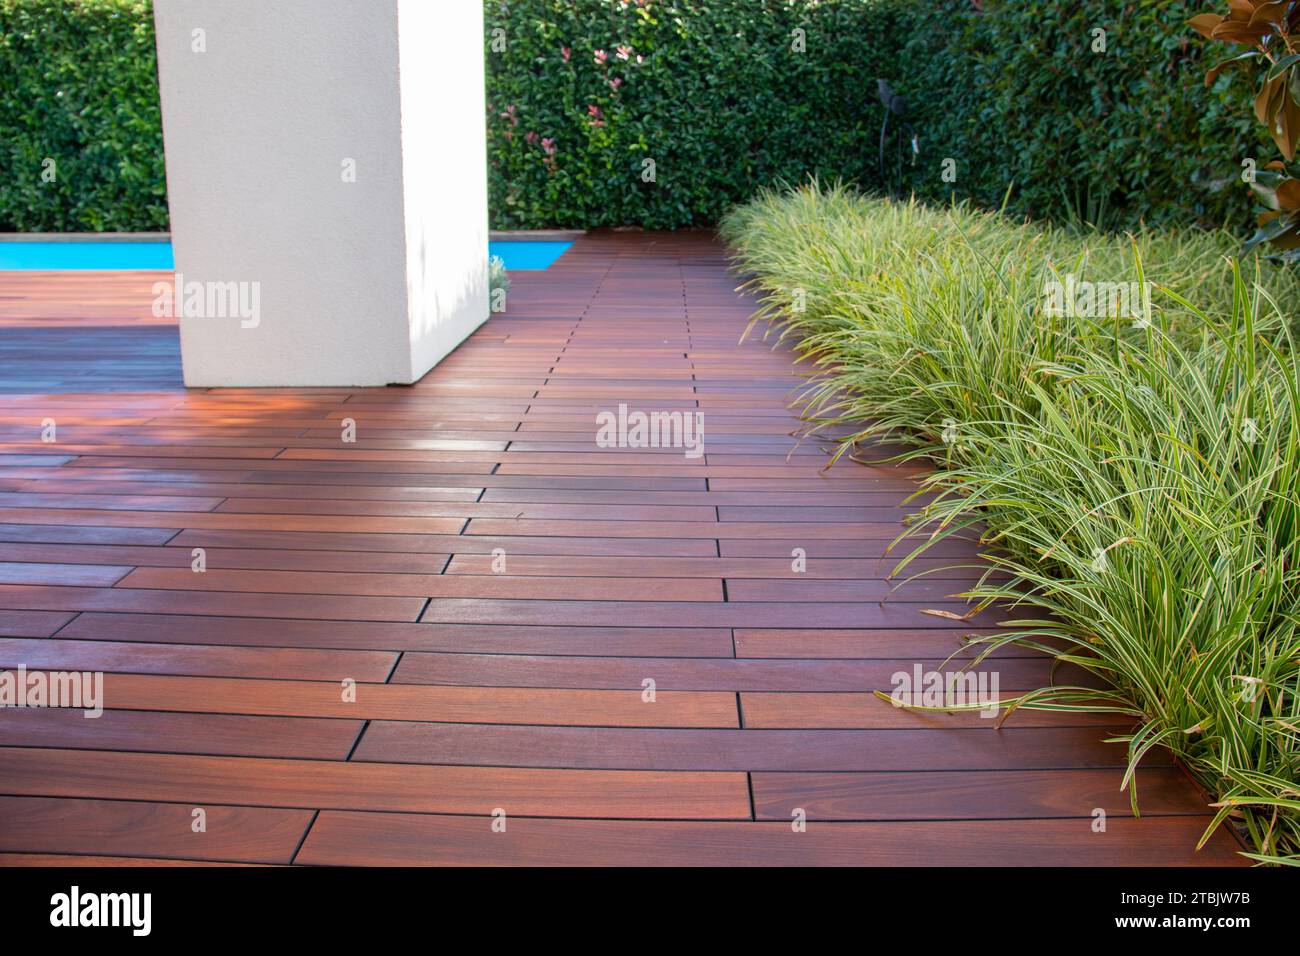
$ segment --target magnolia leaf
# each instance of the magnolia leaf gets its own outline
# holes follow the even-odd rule
[[[1244,250],[1249,251],[1263,242],[1276,242],[1287,234],[1295,230],[1300,223],[1295,215],[1276,215],[1261,228],[1244,244]]]
[[[1211,38],[1251,46],[1258,44],[1264,37],[1269,35],[1271,28],[1263,25],[1257,26],[1251,26],[1247,23],[1236,21],[1223,21],[1211,32]]]
[[[1188,21],[1188,25],[1206,38],[1212,38],[1213,30],[1225,19],[1221,16],[1213,13],[1205,13],[1194,17]]]
[[[1266,24],[1270,26],[1280,26],[1286,14],[1289,3],[1282,0],[1275,0],[1275,2],[1265,3],[1255,8],[1249,21],[1252,26],[1259,24]],[[1276,32],[1274,29],[1269,32]]]
[[[1288,174],[1274,169],[1267,168],[1256,171],[1254,184],[1264,187],[1270,191],[1274,190],[1283,182],[1290,178]]]
[[[1267,80],[1262,84],[1254,104],[1255,115],[1260,123],[1272,129],[1277,103],[1277,95],[1281,86],[1279,79]]]
[[[1277,187],[1275,191],[1281,208],[1288,211],[1300,210],[1300,180],[1294,179],[1287,179]]]
[[[1291,97],[1284,86],[1281,93],[1281,105],[1276,114],[1271,132],[1278,147],[1288,161],[1295,160],[1297,141],[1300,140],[1300,103]],[[1295,179],[1288,182],[1294,183]]]
[[[1276,190],[1275,186],[1268,186],[1258,181],[1250,185],[1260,203],[1268,210],[1280,210],[1280,204],[1276,194]],[[1258,220],[1261,224],[1268,219],[1262,217]],[[1266,218],[1272,218],[1271,215]]]
[[[1276,248],[1284,250],[1292,250],[1300,248],[1300,218],[1293,216],[1291,219],[1291,229],[1278,238],[1274,239],[1272,244]]]
[[[1245,60],[1258,58],[1260,54],[1258,50],[1252,49],[1227,58],[1212,66],[1207,72],[1205,78],[1205,86],[1210,86],[1223,70],[1235,63]]]
[[[1273,65],[1268,74],[1268,79],[1273,79],[1300,61],[1300,53],[1293,53],[1281,58]]]

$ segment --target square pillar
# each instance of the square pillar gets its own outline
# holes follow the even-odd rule
[[[176,277],[171,289],[156,288],[155,309],[171,307],[179,318],[185,382],[190,386],[373,386],[416,381],[488,317],[487,202],[482,2],[472,0],[154,0],[167,179]]]

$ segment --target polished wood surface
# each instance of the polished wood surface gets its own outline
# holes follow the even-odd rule
[[[56,709],[0,710],[0,865],[345,864],[976,864],[1188,865],[1243,862],[1226,830],[1193,850],[1210,817],[1204,798],[1166,753],[1152,753],[1138,774],[1141,819],[1120,789],[1125,750],[1105,740],[1125,729],[1116,717],[1023,711],[998,730],[982,716],[900,710],[874,696],[901,670],[957,670],[970,659],[961,637],[995,628],[1007,614],[992,610],[965,620],[959,592],[977,578],[975,541],[948,540],[917,565],[919,581],[893,580],[889,543],[901,530],[920,469],[840,462],[828,470],[824,443],[798,439],[790,402],[805,374],[786,348],[743,333],[753,308],[709,234],[589,234],[545,272],[514,272],[508,305],[415,387],[184,390],[176,329],[149,314],[150,274],[0,273],[0,666],[103,672],[106,711],[98,720]],[[622,404],[643,412],[703,413],[705,449],[597,447],[596,414]],[[1009,647],[977,667],[1005,695],[1053,680],[1048,659]],[[43,420],[57,422],[57,441],[42,442]],[[356,421],[356,442],[340,440],[346,418]],[[205,550],[206,571],[192,570],[193,549]]]

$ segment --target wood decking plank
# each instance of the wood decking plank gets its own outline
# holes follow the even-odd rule
[[[1093,769],[1021,769],[1015,771],[899,773],[756,773],[752,775],[756,813],[759,820],[790,820],[794,807],[803,808],[809,820],[1032,819],[1073,818],[1090,830],[1099,808],[1110,818],[1132,816],[1130,795],[1114,786],[1113,772]],[[1140,794],[1142,817],[1173,814],[1199,816],[1208,824],[1206,806],[1181,769],[1173,767],[1149,767],[1139,770],[1134,780]]]
[[[922,662],[925,669],[955,675],[963,665],[958,663],[945,667],[942,657],[930,659],[883,660],[699,659],[596,656],[484,655],[410,652],[404,655],[393,674],[391,682],[483,686],[573,687],[639,689],[647,676],[654,679],[659,689],[706,691],[846,692],[872,688],[890,691],[892,674],[910,673],[915,663]],[[1001,690],[1030,690],[1052,681],[1050,661],[1040,658],[1006,658],[967,671],[974,674],[996,672]]]
[[[1126,750],[1102,741],[1122,731],[1097,727],[994,730],[990,727],[963,729],[836,730],[666,729],[595,727],[551,727],[385,722],[372,722],[353,759],[383,762],[471,764],[530,767],[581,767],[587,769],[789,771],[890,771],[1071,769],[1124,766]],[[1156,755],[1151,766],[1169,766],[1168,756]]]
[[[339,760],[346,759],[362,729],[362,721],[213,714],[195,714],[116,710],[106,710],[98,717],[86,718],[81,711],[46,708],[26,708],[7,713],[0,723],[0,745],[51,748],[77,747],[96,750],[176,753]],[[86,730],[93,722],[93,732]]]
[[[205,832],[194,832],[193,806],[186,803],[150,803],[135,801],[0,796],[0,817],[7,825],[0,829],[0,850],[7,854],[129,855],[135,857],[182,858],[193,860],[284,864],[289,863],[313,816],[306,810],[204,805]],[[54,865],[77,865],[74,859],[62,856],[53,859]],[[98,861],[81,861],[89,865],[105,865]]]
[[[653,701],[643,700],[640,687],[623,691],[369,683],[356,682],[350,687],[341,682],[199,677],[135,674],[104,674],[104,696],[117,709],[331,718],[541,724],[612,725],[678,727],[734,727],[738,722],[734,694],[667,690],[658,693]]]
[[[64,638],[39,640],[0,639],[0,666],[25,665],[28,669],[67,670],[182,675],[340,681],[348,677],[358,681],[383,682],[391,673],[399,655],[390,651],[362,650],[299,649],[283,647],[245,648],[190,643],[95,641],[72,640]],[[225,628],[242,627],[243,623],[228,619]],[[155,637],[168,638],[174,636],[165,629]],[[136,636],[142,636],[137,628],[128,629]]]
[[[1221,832],[1199,853],[1182,836],[1200,827],[1204,817],[1159,817],[1110,821],[1105,835],[1094,834],[1085,820],[947,821],[813,824],[803,833],[793,833],[790,823],[666,823],[578,820],[513,820],[506,838],[489,832],[478,817],[322,812],[298,855],[298,862],[311,865],[680,866],[864,866],[1054,866],[1065,862],[1077,866],[1223,866],[1236,862],[1234,842]]]
[[[726,628],[603,628],[546,626],[528,627],[285,620],[212,616],[86,612],[69,622],[59,635],[70,639],[119,641],[132,638],[159,643],[216,643],[252,647],[304,647],[308,648],[412,650],[481,653],[539,653],[629,656],[727,657],[731,652],[731,634]]]
[[[174,614],[217,614],[308,619],[374,621],[413,621],[421,612],[425,602],[420,598],[290,594],[146,589],[0,585],[0,604],[12,609],[67,611],[139,611]]]
[[[738,773],[631,772],[399,765],[372,763],[30,749],[0,748],[0,779],[9,795],[231,804],[233,798],[263,807],[376,810],[410,812],[481,814],[483,829],[498,806],[511,815],[532,816],[658,819],[749,819],[750,808],[746,775]]]
[[[0,668],[103,673],[105,713],[96,720],[63,709],[0,710],[0,865],[527,864],[551,865],[988,864],[1182,865],[1243,863],[1226,829],[1194,851],[1210,815],[1204,795],[1157,749],[1137,772],[1143,817],[1135,820],[1122,790],[1127,716],[1018,709],[1003,725],[977,713],[901,709],[875,695],[915,668],[953,674],[977,652],[964,639],[997,634],[1011,613],[994,608],[974,616],[959,595],[983,574],[977,527],[942,540],[895,579],[893,569],[914,543],[891,544],[926,497],[909,500],[926,465],[827,463],[846,427],[808,438],[790,402],[808,375],[785,344],[741,335],[754,307],[711,234],[689,232],[586,234],[548,270],[514,273],[509,303],[419,382],[406,388],[182,388],[176,326],[151,316],[148,274],[3,273],[2,357],[16,359],[0,394]],[[619,409],[704,416],[704,449],[598,445],[596,415]],[[1030,648],[1004,645],[970,675],[1002,699],[1047,683],[1096,681]],[[195,806],[212,814],[201,839],[188,826]],[[45,444],[37,424],[56,417],[60,441]],[[497,807],[510,815],[506,834],[488,826]],[[900,447],[876,442],[863,453],[883,459]],[[357,441],[341,442],[342,419],[357,422]],[[789,826],[796,806],[809,815],[806,833]],[[1107,832],[1093,833],[1093,809],[1108,812]]]

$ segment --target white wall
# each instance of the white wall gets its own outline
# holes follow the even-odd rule
[[[237,317],[182,317],[181,334],[185,379],[188,386],[377,385],[415,381],[488,316],[482,11],[478,0],[154,0],[175,267],[187,280],[260,283],[260,324],[244,329]],[[343,182],[343,160],[356,160],[356,182]],[[195,29],[203,29],[207,52],[193,51]]]
[[[399,0],[401,113],[410,330],[414,380],[440,360],[489,316],[486,126],[483,51],[483,5],[481,0]]]

